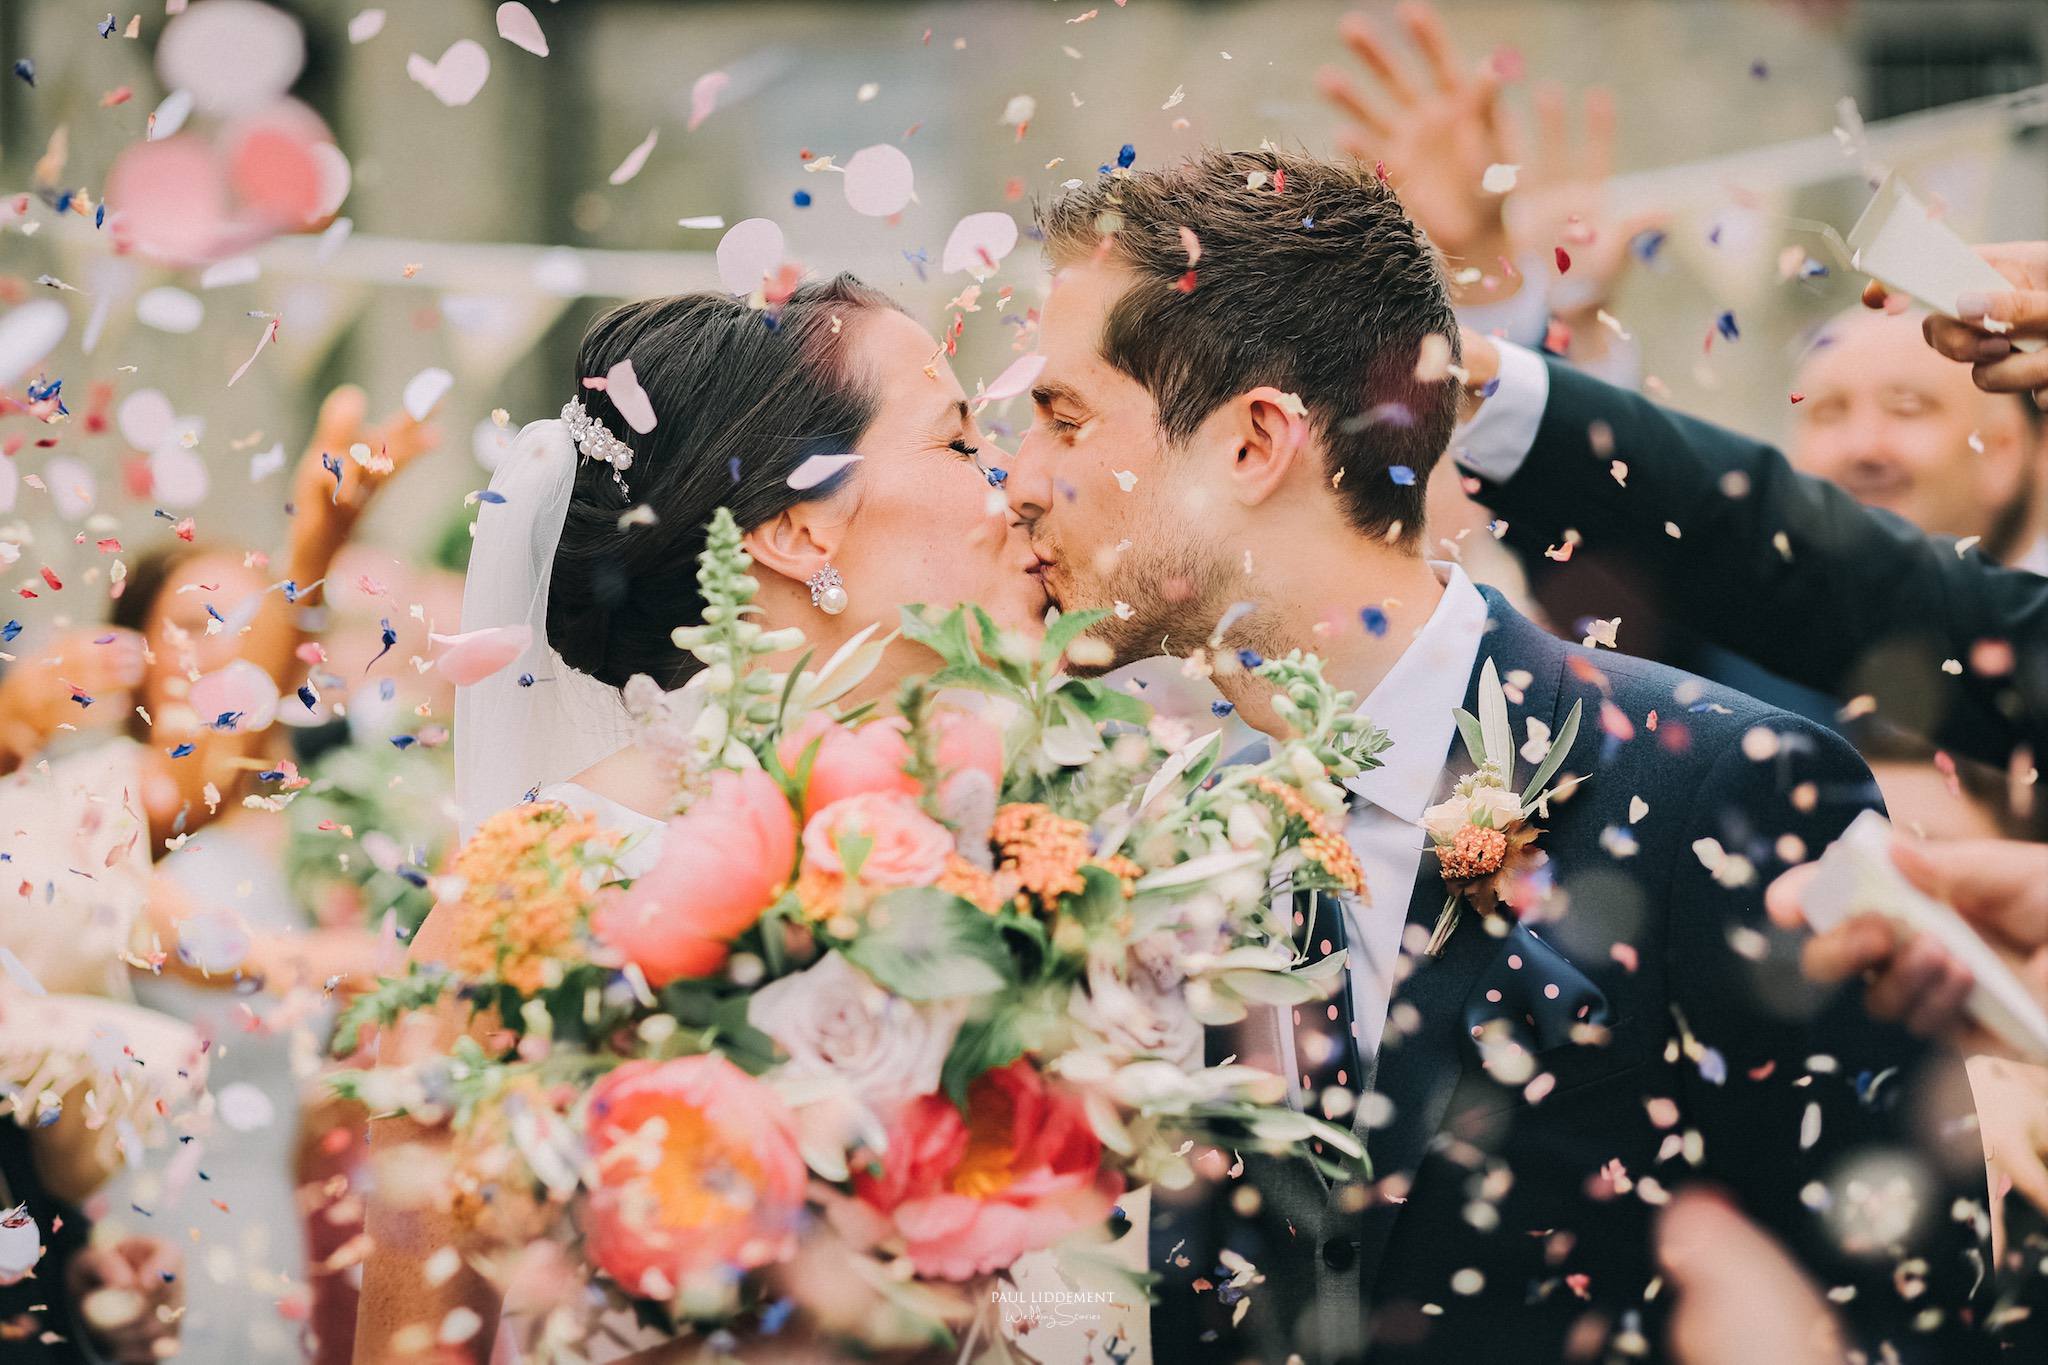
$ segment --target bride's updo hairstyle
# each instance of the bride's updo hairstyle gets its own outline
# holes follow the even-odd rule
[[[641,672],[673,689],[700,665],[670,640],[673,629],[702,619],[695,577],[709,519],[719,506],[729,506],[742,529],[761,525],[798,503],[831,495],[852,470],[801,491],[789,487],[789,476],[812,456],[850,452],[871,423],[879,402],[875,378],[854,360],[862,312],[897,307],[887,296],[846,274],[801,286],[778,308],[764,312],[728,295],[700,293],[637,301],[615,308],[594,322],[581,341],[575,393],[589,413],[634,451],[622,492],[607,463],[581,460],[553,564],[545,619],[549,642],[570,666],[616,687]],[[602,390],[582,388],[582,377],[601,376],[628,358],[657,418],[653,431],[637,434]],[[622,514],[644,504],[655,520],[620,525]]]

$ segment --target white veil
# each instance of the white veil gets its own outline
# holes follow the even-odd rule
[[[457,692],[455,720],[456,792],[462,838],[468,838],[486,817],[523,799],[530,790],[569,778],[631,742],[635,729],[618,690],[568,666],[547,642],[546,619],[551,570],[579,464],[578,449],[563,422],[551,419],[527,424],[499,464],[488,487],[504,501],[486,500],[480,508],[464,589],[461,630],[527,626],[532,634],[515,662]]]

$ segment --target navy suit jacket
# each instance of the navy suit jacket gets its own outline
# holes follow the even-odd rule
[[[1432,855],[1410,888],[1369,890],[1409,898],[1409,939],[1369,1102],[1358,1109],[1375,1179],[1334,1188],[1297,1156],[1248,1156],[1238,1179],[1223,1175],[1188,1198],[1157,1194],[1152,1263],[1163,1276],[1153,1317],[1157,1360],[1597,1360],[1633,1347],[1662,1359],[1668,1294],[1652,1296],[1654,1212],[1666,1193],[1691,1180],[1712,1180],[1791,1250],[1823,1287],[1854,1289],[1839,1310],[1865,1348],[1888,1342],[1904,1361],[1961,1359],[1980,1345],[1967,1331],[1979,1230],[1952,1216],[1956,1197],[1984,1199],[1981,1158],[1962,1093],[1941,1113],[1920,1083],[1927,1048],[1863,1014],[1859,990],[1826,993],[1799,977],[1797,939],[1768,925],[1762,890],[1788,863],[1813,856],[1878,795],[1866,766],[1840,738],[1811,722],[1665,666],[1558,642],[1486,590],[1490,621],[1480,650],[1507,682],[1516,742],[1536,719],[1558,732],[1576,701],[1584,721],[1561,772],[1583,779],[1551,806],[1541,839],[1556,887],[1544,919],[1496,937],[1470,910],[1438,960],[1418,950],[1445,897]],[[1213,1030],[1211,1058],[1257,1051],[1230,1031]],[[1248,1291],[1231,1288],[1227,1248],[1257,1267]],[[1919,1258],[1925,1271],[1902,1289],[1893,1271]],[[1443,790],[1471,765],[1454,745]],[[1895,1221],[1873,1229],[1859,1199]],[[1477,663],[1464,704],[1476,713]]]

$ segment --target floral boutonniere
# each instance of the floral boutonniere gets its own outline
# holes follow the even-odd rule
[[[1517,796],[1511,788],[1516,758],[1505,693],[1491,658],[1483,664],[1478,690],[1479,717],[1460,709],[1455,713],[1460,733],[1476,770],[1459,781],[1451,798],[1424,811],[1423,819],[1447,889],[1446,901],[1426,950],[1431,957],[1441,956],[1468,900],[1480,915],[1518,917],[1529,873],[1542,863],[1544,856],[1533,847],[1542,830],[1532,819],[1551,793],[1544,785],[1554,776],[1574,742],[1581,720],[1581,705],[1576,702],[1563,728],[1553,739],[1529,783]]]

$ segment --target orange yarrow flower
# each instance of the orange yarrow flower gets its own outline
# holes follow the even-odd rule
[[[494,975],[529,995],[546,984],[546,964],[579,960],[578,937],[598,885],[595,875],[586,875],[592,849],[608,851],[614,841],[600,834],[594,815],[576,813],[557,802],[519,804],[491,816],[456,856],[453,871],[465,884],[456,908],[456,969],[468,976]]]
[[[1029,897],[1049,906],[1063,895],[1078,895],[1084,891],[1083,869],[1093,864],[1119,877],[1125,897],[1131,895],[1143,869],[1133,861],[1118,855],[1102,860],[1094,857],[1085,823],[1059,815],[1038,803],[1013,803],[999,808],[991,828],[991,842],[997,853],[996,881],[1006,888],[1015,886],[1020,909],[1029,912]]]
[[[1304,824],[1308,832],[1299,845],[1303,854],[1322,869],[1338,886],[1370,903],[1363,870],[1342,831],[1298,789],[1269,777],[1260,776],[1251,781],[1250,786],[1271,800],[1286,818]]]

